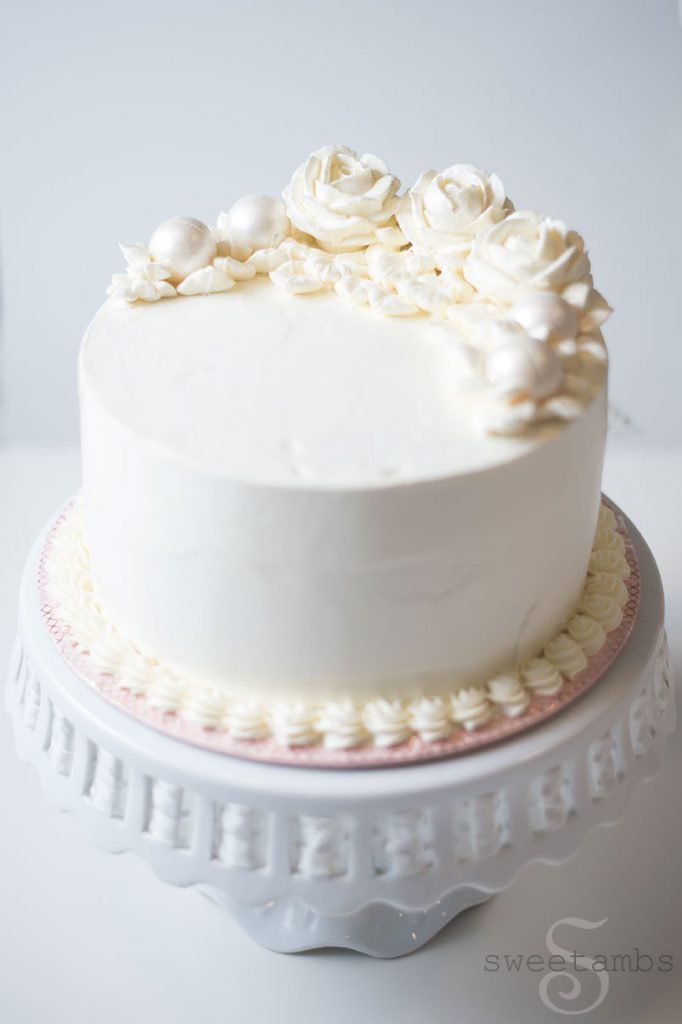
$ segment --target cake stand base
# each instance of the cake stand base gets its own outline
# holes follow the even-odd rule
[[[419,948],[431,939],[447,924],[462,912],[491,898],[494,893],[466,887],[456,889],[423,910],[416,911],[402,910],[391,904],[380,902],[369,903],[351,914],[326,914],[293,899],[273,900],[264,905],[250,906],[239,903],[220,890],[201,885],[199,889],[227,912],[260,944],[274,951],[286,953],[301,952],[316,948],[345,948],[376,957],[391,958],[403,956]]]
[[[19,635],[6,695],[20,758],[38,768],[47,796],[59,807],[77,815],[100,846],[114,853],[132,849],[144,857],[161,879],[174,885],[198,887],[226,910],[262,945],[285,953],[335,945],[382,957],[400,956],[419,948],[460,912],[504,889],[526,863],[537,860],[559,864],[573,853],[590,827],[619,820],[637,783],[656,774],[665,740],[675,723],[671,674],[663,625],[663,596],[658,570],[640,534],[628,523],[639,559],[642,589],[639,615],[625,648],[594,689],[544,724],[495,746],[449,760],[401,767],[348,770],[298,768],[243,761],[175,740],[137,721],[107,703],[68,666],[56,648],[41,616],[36,580],[43,534],[28,561],[22,585]]]

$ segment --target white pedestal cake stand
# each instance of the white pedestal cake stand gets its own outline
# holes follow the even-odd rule
[[[162,880],[179,886],[196,885],[233,914],[256,941],[275,950],[291,952],[326,946],[346,947],[381,957],[400,956],[420,947],[461,911],[504,889],[529,860],[559,863],[572,854],[591,825],[612,823],[621,817],[637,782],[656,774],[665,738],[674,728],[675,713],[663,619],[663,594],[656,564],[638,532],[628,523],[639,559],[642,589],[639,616],[624,650],[593,689],[545,724],[495,746],[454,759],[402,767],[344,770],[285,767],[238,760],[169,738],[109,705],[64,662],[42,622],[36,580],[43,535],[28,560],[22,584],[19,637],[6,694],[20,757],[38,768],[47,795],[60,808],[77,814],[100,846],[114,853],[132,849],[143,856]]]

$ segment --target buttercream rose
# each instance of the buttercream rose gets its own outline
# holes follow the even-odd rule
[[[502,305],[510,305],[526,293],[549,291],[560,294],[571,284],[581,281],[591,282],[589,260],[584,248],[584,241],[577,232],[568,230],[562,222],[543,217],[535,212],[519,211],[511,214],[503,220],[485,229],[475,237],[470,253],[464,264],[464,276],[482,295]]]
[[[502,220],[512,208],[500,179],[468,164],[456,164],[440,172],[429,170],[424,172],[401,201],[397,214],[398,223],[405,236],[414,247],[431,253],[441,266],[459,265],[469,252],[474,238],[485,228]]]
[[[296,228],[316,239],[321,247],[331,252],[345,252],[364,248],[378,240],[384,228],[395,228],[395,213],[399,202],[396,193],[400,186],[399,180],[390,174],[385,164],[377,156],[366,154],[359,158],[353,150],[342,146],[329,146],[316,151],[296,171],[283,193],[289,219]]]

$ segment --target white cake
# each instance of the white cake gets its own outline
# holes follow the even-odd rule
[[[96,630],[107,630],[109,669],[164,707],[248,737],[267,735],[275,718],[293,725],[276,731],[282,742],[400,742],[419,729],[420,714],[445,723],[424,733],[436,739],[456,726],[474,727],[494,712],[517,713],[534,687],[552,693],[599,646],[621,600],[622,554],[610,514],[604,510],[595,543],[606,421],[606,358],[599,326],[610,311],[593,285],[581,237],[554,220],[514,211],[498,179],[466,165],[425,173],[405,196],[379,159],[331,146],[309,157],[279,200],[245,196],[213,229],[191,220],[170,221],[153,235],[149,246],[123,246],[129,265],[85,335],[80,361],[83,462],[84,542],[75,515],[62,540],[65,553],[80,545],[87,615],[65,583],[58,594],[85,649]]]

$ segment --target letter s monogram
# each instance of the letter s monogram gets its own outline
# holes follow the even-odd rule
[[[554,939],[554,932],[557,927],[563,924],[586,930],[592,930],[603,926],[607,920],[591,921],[579,918],[567,917],[554,922],[546,932],[546,945],[550,953],[572,961],[584,970],[590,971],[598,978],[600,987],[598,995],[592,1003],[582,1009],[569,1009],[556,1004],[549,993],[549,989],[553,981],[563,977],[569,979],[570,984],[567,990],[558,989],[557,994],[562,1000],[569,1001],[577,999],[581,993],[583,986],[576,976],[568,970],[555,972],[551,971],[542,976],[539,986],[539,995],[545,1006],[555,1012],[566,1015],[583,1015],[593,1010],[604,1001],[608,992],[610,980],[607,972],[603,970],[596,970],[594,966],[596,961],[587,955],[577,954],[558,945]]]

